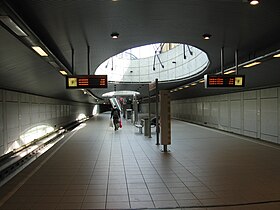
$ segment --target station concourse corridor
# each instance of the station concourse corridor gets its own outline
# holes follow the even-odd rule
[[[192,124],[186,122],[174,120],[172,122],[172,142],[167,153],[161,152],[161,146],[155,145],[155,132],[150,139],[139,133],[137,128],[129,121],[123,120],[123,128],[115,132],[109,125],[110,113],[104,113],[90,119],[76,129],[66,134],[60,142],[0,188],[0,209],[6,210],[13,209],[47,210],[54,209],[173,209],[232,210],[249,209],[260,210],[280,209],[280,154],[278,145],[270,144]]]

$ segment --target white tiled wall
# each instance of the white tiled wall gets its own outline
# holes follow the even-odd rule
[[[272,88],[221,95],[217,96],[212,96],[190,99],[172,101],[171,105],[172,113],[172,117],[175,118],[193,122],[200,124],[204,124],[208,126],[240,134],[280,144],[280,87],[276,88]]]
[[[9,147],[16,141],[20,144],[19,136],[28,130],[38,125],[42,124],[46,124],[55,128],[58,128],[73,121],[77,118],[79,114],[83,113],[88,116],[92,114],[93,106],[88,104],[78,103],[59,100],[43,97],[33,95],[29,94],[10,91],[0,89],[0,156],[6,153]]]

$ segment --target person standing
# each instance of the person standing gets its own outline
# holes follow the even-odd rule
[[[113,122],[115,131],[118,130],[119,126],[120,110],[118,109],[116,105],[115,104],[111,112],[111,116],[110,119],[114,118],[113,119]]]

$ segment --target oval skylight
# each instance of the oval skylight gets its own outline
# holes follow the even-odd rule
[[[111,82],[139,83],[149,83],[153,81],[157,78],[161,82],[168,82],[186,79],[203,72],[209,66],[209,60],[205,52],[195,47],[183,44],[165,43],[158,43],[156,44],[143,46],[127,50],[117,55],[110,58],[101,64],[97,69],[95,74],[100,75],[104,74],[108,75],[108,81]]]

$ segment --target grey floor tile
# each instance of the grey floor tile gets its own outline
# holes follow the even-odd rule
[[[90,203],[101,203],[99,202],[103,203],[101,202],[105,203],[106,199],[106,196],[105,195],[101,196],[91,196],[87,195],[86,197],[85,195],[83,202]]]
[[[243,140],[237,137],[227,135],[208,129],[199,128],[185,122],[172,121],[173,130],[180,129],[172,133],[172,139],[171,152],[167,154],[160,152],[159,147],[155,145],[154,138],[150,139],[143,138],[143,135],[136,135],[131,131],[130,122],[117,134],[107,129],[107,117],[105,121],[98,121],[98,125],[106,122],[102,132],[95,133],[94,141],[90,142],[88,132],[97,129],[92,125],[96,122],[89,121],[86,127],[82,129],[59,150],[31,177],[14,194],[0,209],[18,209],[22,210],[29,209],[44,209],[43,205],[49,209],[102,209],[157,208],[177,208],[198,207],[193,209],[206,210],[201,205],[217,205],[276,200],[280,199],[280,172],[279,168],[280,154],[279,150],[259,144]],[[280,209],[278,203],[264,203],[266,204],[208,208],[207,210],[251,210],[269,210]],[[20,183],[24,177],[29,175],[31,168],[27,168],[17,177],[0,189],[0,196],[5,195],[1,189],[12,189]],[[73,158],[69,151],[76,151],[77,155]]]
[[[106,209],[129,209],[130,207],[130,206],[129,202],[107,202],[106,205]]]
[[[105,209],[105,203],[100,202],[102,203],[90,203],[84,202],[81,207],[81,209],[88,209],[86,210],[93,209]]]
[[[143,209],[150,208],[155,208],[154,203],[150,201],[143,201],[145,202],[141,201],[136,201],[138,202],[130,202],[131,204],[131,208],[136,209],[140,209],[145,208]]]

